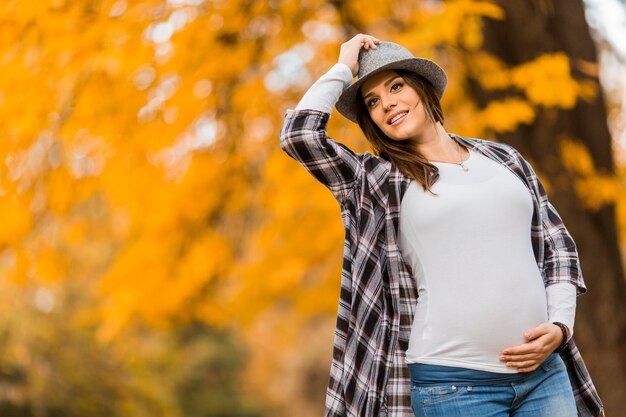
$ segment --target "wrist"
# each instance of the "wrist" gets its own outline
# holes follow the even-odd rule
[[[561,332],[562,338],[560,344],[555,348],[554,352],[557,353],[563,350],[569,340],[570,336],[570,332],[568,327],[564,324],[560,322],[553,322],[552,324],[556,325],[559,329]]]
[[[357,72],[355,67],[353,64],[352,66],[347,62],[343,60],[340,59],[335,65],[338,64],[345,66],[352,76],[353,77],[355,77]]]

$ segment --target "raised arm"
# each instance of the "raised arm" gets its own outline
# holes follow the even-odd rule
[[[295,108],[287,110],[280,135],[280,147],[331,191],[337,200],[341,202],[346,199],[355,184],[361,169],[361,155],[355,153],[346,146],[329,138],[326,129],[333,108],[344,89],[351,84],[352,79],[358,68],[358,54],[361,47],[375,47],[376,38],[360,34],[342,44],[339,60],[330,70],[319,78],[308,90]]]

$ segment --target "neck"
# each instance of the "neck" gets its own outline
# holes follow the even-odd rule
[[[425,133],[416,145],[417,151],[421,154],[428,160],[446,162],[459,162],[460,158],[464,158],[466,153],[449,135],[441,124],[437,122]]]

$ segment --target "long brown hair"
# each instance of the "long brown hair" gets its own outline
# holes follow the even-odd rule
[[[425,190],[435,194],[431,190],[432,185],[438,180],[439,174],[437,167],[430,163],[423,155],[416,151],[415,141],[411,139],[396,141],[384,134],[371,118],[365,102],[359,92],[357,101],[356,116],[358,124],[373,147],[374,153],[395,164],[402,173],[420,183]],[[400,75],[406,83],[415,89],[422,103],[429,120],[434,123],[439,122],[443,125],[444,118],[440,102],[433,85],[424,77],[408,70],[398,69],[394,71]]]

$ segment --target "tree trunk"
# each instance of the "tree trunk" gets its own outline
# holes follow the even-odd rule
[[[578,299],[575,333],[575,338],[607,410],[607,415],[619,415],[626,397],[626,361],[623,354],[626,344],[626,285],[620,253],[614,206],[606,206],[596,212],[583,209],[574,192],[574,176],[566,171],[558,155],[558,138],[563,135],[579,139],[587,146],[598,171],[614,173],[611,143],[602,91],[593,102],[580,101],[573,110],[540,110],[534,123],[522,126],[513,133],[500,135],[498,140],[513,145],[546,177],[552,186],[549,197],[561,215],[577,245],[588,293]],[[504,21],[485,20],[485,49],[510,65],[519,65],[545,53],[562,51],[571,59],[573,76],[578,79],[590,77],[576,68],[577,59],[597,62],[596,51],[584,15],[582,0],[502,0],[497,2],[507,15]],[[492,93],[481,90],[476,83],[472,87],[472,93],[481,106],[495,98]]]

